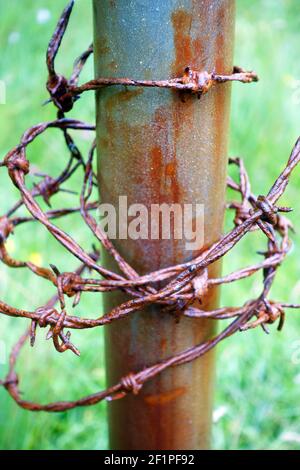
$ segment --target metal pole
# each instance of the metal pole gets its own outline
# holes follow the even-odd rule
[[[150,204],[173,203],[201,203],[205,205],[205,248],[217,239],[222,230],[226,176],[230,84],[223,84],[212,89],[199,100],[193,95],[182,96],[175,92],[163,89],[111,87],[97,93],[97,140],[99,163],[99,183],[101,202],[112,203],[118,211],[120,196],[127,196],[128,206],[134,203],[144,204],[150,210]],[[180,76],[188,64],[192,69],[231,73],[232,59],[234,28],[234,0],[151,0],[94,0],[95,75],[105,77],[126,77],[142,79],[163,79]],[[108,405],[110,442],[111,449],[125,450],[136,449],[156,450],[167,449],[204,449],[209,448],[213,392],[214,364],[213,354],[209,354],[195,362],[169,370],[144,386],[138,396],[129,395]],[[106,359],[108,384],[114,383],[121,377],[207,339],[213,332],[215,325],[210,319],[202,321],[176,317],[155,306],[112,324],[106,330]],[[140,274],[189,259],[199,253],[186,251],[185,240],[142,240],[121,239],[114,241],[120,252]],[[105,312],[126,298],[125,294],[105,294]],[[218,302],[218,290],[209,290],[202,306],[207,309],[215,307]],[[113,268],[113,261],[103,253],[103,261],[107,267]],[[218,276],[220,265],[213,265],[208,275]]]

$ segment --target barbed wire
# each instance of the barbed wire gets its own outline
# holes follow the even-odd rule
[[[78,86],[80,74],[88,58],[94,52],[91,44],[75,62],[70,80],[56,72],[55,59],[68,24],[74,2],[72,0],[64,10],[48,46],[47,55],[48,80],[46,85],[52,102],[58,110],[56,120],[35,125],[24,133],[19,144],[6,155],[0,166],[7,168],[10,179],[20,194],[20,199],[0,219],[0,257],[3,263],[12,268],[27,268],[34,274],[47,280],[54,286],[56,293],[47,303],[31,311],[16,308],[0,300],[0,312],[4,315],[31,320],[30,327],[14,346],[10,356],[8,373],[1,383],[18,405],[28,410],[55,412],[95,404],[104,399],[112,400],[121,398],[130,392],[137,394],[145,383],[168,368],[182,365],[201,357],[223,340],[237,332],[260,326],[267,332],[267,325],[277,322],[279,331],[283,326],[286,308],[299,309],[300,305],[280,302],[269,299],[269,293],[279,267],[292,247],[288,236],[293,224],[282,213],[290,212],[290,208],[276,205],[285,190],[291,174],[300,160],[300,137],[296,142],[286,165],[266,195],[255,196],[251,191],[250,182],[242,160],[238,158],[229,158],[229,164],[237,167],[239,174],[238,182],[228,177],[227,184],[241,199],[228,203],[228,209],[234,211],[234,227],[227,233],[191,261],[162,269],[140,276],[120,254],[94,217],[93,212],[97,207],[97,201],[90,201],[93,187],[97,185],[96,175],[92,168],[96,145],[92,143],[87,159],[83,156],[70,134],[70,130],[95,132],[95,126],[78,120],[66,118],[64,114],[71,110],[80,94],[103,87],[120,85],[167,88],[179,93],[196,93],[199,98],[213,87],[228,81],[253,82],[259,80],[255,72],[248,72],[235,66],[231,75],[222,75],[207,71],[197,72],[186,66],[182,77],[159,81],[144,81],[127,78],[99,78]],[[161,314],[166,312],[198,319],[202,318],[223,320],[234,319],[223,331],[214,337],[139,371],[131,371],[117,383],[103,391],[72,401],[61,401],[45,405],[25,400],[21,396],[18,376],[15,370],[20,352],[27,340],[34,346],[37,328],[48,328],[46,338],[52,340],[55,349],[61,353],[69,350],[79,356],[79,350],[71,341],[70,330],[93,328],[112,323],[152,304],[162,305]],[[18,226],[35,221],[40,222],[67,252],[81,262],[78,269],[72,272],[60,272],[56,266],[41,267],[31,261],[22,261],[12,258],[6,247],[7,239]],[[36,175],[42,178],[30,191],[26,184],[26,176],[31,168],[27,156],[27,147],[51,127],[63,133],[69,156],[66,166],[59,176],[55,177],[44,174]],[[227,254],[246,234],[259,229],[266,235],[267,245],[262,261],[219,278],[209,278],[207,268],[213,263]],[[223,307],[208,312],[194,306],[195,300],[201,300],[213,286],[232,283],[251,276],[260,271],[263,276],[262,288],[259,296],[238,307]],[[73,213],[80,215],[96,239],[117,262],[121,275],[109,270],[98,264],[99,252],[94,246],[91,252],[85,251],[77,241],[52,222]],[[82,292],[96,293],[116,290],[126,292],[131,298],[98,318],[69,315],[64,296],[74,298],[73,306],[80,304]],[[51,199],[56,193],[68,191],[62,185],[80,170],[84,175],[78,204],[71,208],[51,209]],[[28,210],[29,216],[16,216],[16,211],[23,206]],[[44,212],[38,202],[41,197],[50,208]],[[165,281],[164,287],[156,289],[156,281]],[[90,277],[83,277],[88,269]]]

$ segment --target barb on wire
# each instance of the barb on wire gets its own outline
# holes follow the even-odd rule
[[[72,86],[68,89],[71,96],[78,96],[86,91],[96,90],[103,87],[120,85],[138,87],[151,87],[172,89],[183,92],[189,92],[198,95],[199,98],[210,90],[213,85],[230,81],[239,81],[245,83],[249,83],[258,81],[258,77],[256,73],[251,71],[245,71],[238,67],[234,67],[232,74],[228,75],[221,75],[204,71],[199,71],[193,70],[189,67],[186,67],[184,71],[183,76],[178,78],[165,80],[141,80],[126,78],[100,78],[92,80],[80,86]],[[239,69],[239,73],[235,71]]]
[[[78,96],[86,91],[116,85],[159,87],[193,93],[199,96],[208,92],[212,86],[229,81],[253,82],[258,80],[257,74],[235,67],[229,76],[193,70],[187,66],[182,77],[160,81],[144,81],[125,78],[99,78],[78,86],[80,74],[88,58],[93,53],[93,44],[75,61],[70,80],[56,72],[54,62],[69,21],[74,2],[72,0],[63,12],[48,47],[47,56],[48,80],[46,86],[50,95],[50,100],[57,108],[57,119],[30,127],[22,136],[19,144],[8,153],[0,164],[2,168],[6,167],[11,181],[20,192],[20,199],[0,219],[0,258],[5,264],[14,268],[23,268],[51,283],[56,292],[45,305],[34,307],[31,311],[16,308],[0,300],[0,314],[30,320],[30,327],[16,344],[11,353],[8,374],[1,383],[18,405],[28,410],[56,412],[95,404],[104,399],[110,400],[119,399],[128,393],[137,394],[145,383],[168,368],[178,366],[201,357],[220,342],[239,331],[243,331],[260,326],[266,333],[268,325],[276,322],[279,330],[283,328],[286,309],[299,309],[300,305],[274,301],[268,297],[279,267],[283,262],[291,247],[289,234],[293,227],[288,218],[281,213],[289,213],[292,208],[276,205],[288,185],[290,176],[300,159],[300,137],[296,143],[286,165],[266,195],[255,196],[252,192],[249,178],[241,158],[229,158],[229,164],[237,166],[239,173],[238,182],[228,176],[227,184],[240,199],[228,202],[228,209],[234,211],[233,228],[191,261],[162,269],[140,276],[120,254],[106,234],[97,223],[91,212],[97,207],[97,203],[90,201],[96,181],[96,175],[93,169],[95,146],[93,141],[86,161],[69,130],[94,132],[95,126],[78,120],[65,118],[65,113],[71,110]],[[128,316],[150,304],[161,305],[161,316],[167,312],[192,318],[196,321],[200,318],[215,320],[233,320],[224,330],[213,338],[139,371],[128,371],[128,375],[120,378],[119,382],[105,390],[74,401],[61,401],[43,405],[23,399],[20,393],[18,377],[15,370],[18,357],[27,340],[34,346],[37,328],[47,328],[46,338],[52,341],[55,349],[61,353],[69,350],[78,356],[80,352],[70,340],[71,331],[99,327]],[[72,272],[63,272],[57,266],[41,267],[31,262],[15,260],[7,251],[6,242],[17,227],[33,221],[38,222],[74,257],[81,263],[78,269]],[[43,178],[30,189],[27,185],[27,176],[30,170],[30,164],[27,158],[27,148],[37,138],[51,128],[62,132],[69,157],[63,171],[57,177],[41,173],[35,175]],[[237,307],[228,306],[206,312],[195,306],[195,300],[200,301],[213,286],[232,283],[254,275],[262,272],[262,290],[259,296]],[[208,267],[217,260],[225,256],[247,234],[259,229],[265,237],[266,249],[260,252],[264,260],[218,278],[209,278]],[[115,260],[119,268],[119,274],[102,267],[99,261],[99,251],[94,248],[92,252],[86,252],[73,237],[52,222],[70,214],[79,214],[97,241]],[[80,305],[82,292],[95,293],[114,291],[119,289],[127,293],[130,299],[102,315],[72,316],[66,307],[65,296],[74,298],[73,306]],[[68,192],[75,197],[76,193],[62,186],[76,173],[82,171],[82,186],[79,192],[79,200],[74,207],[43,210],[38,202],[41,197],[50,207],[53,195],[62,192]],[[15,213],[22,207],[27,209],[28,215],[19,216]],[[159,281],[164,281],[164,287],[157,288]]]
[[[235,66],[229,75],[216,74],[215,72],[199,71],[193,70],[190,66],[186,66],[181,77],[163,80],[142,80],[127,78],[99,78],[78,86],[79,76],[88,58],[93,52],[93,43],[75,60],[72,74],[69,80],[62,75],[56,73],[54,65],[55,58],[57,54],[67,27],[74,4],[74,0],[71,1],[63,12],[58,22],[57,26],[51,39],[47,51],[47,62],[48,74],[47,89],[50,95],[49,103],[51,100],[61,113],[69,112],[72,109],[75,102],[84,91],[96,90],[103,87],[121,85],[128,86],[168,88],[182,92],[189,92],[197,95],[199,98],[210,90],[213,85],[224,83],[230,81],[239,81],[243,83],[249,83],[258,81],[258,75],[253,71],[246,71],[240,67]]]

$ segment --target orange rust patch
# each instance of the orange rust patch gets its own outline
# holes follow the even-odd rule
[[[166,176],[170,177],[174,177],[175,174],[176,176],[176,168],[174,164],[174,162],[170,162],[166,164],[165,171]]]
[[[172,65],[172,72],[174,76],[179,76],[183,74],[184,68],[188,65],[195,69],[199,68],[202,54],[202,45],[199,37],[191,39],[191,30],[193,17],[191,13],[181,9],[173,11],[172,18],[174,37],[175,59]],[[195,97],[188,94],[173,94],[172,116],[173,124],[174,162],[176,166],[177,150],[177,146],[180,141],[182,131],[187,129],[190,125],[192,129],[193,121]],[[178,181],[178,177],[172,176],[172,181]],[[168,171],[172,171],[174,175],[178,172],[169,168]],[[180,198],[179,196],[174,202],[178,202]],[[175,187],[173,191],[177,191]]]
[[[181,193],[180,188],[178,181],[176,156],[172,155],[173,160],[166,163],[161,147],[156,146],[150,149],[151,165],[152,181],[156,186],[156,192],[160,201],[157,202],[161,203],[165,202],[170,204],[171,203],[179,202]]]
[[[207,57],[205,55],[202,42],[200,38],[198,37],[193,40],[193,55],[194,59],[193,60],[195,64],[195,68],[200,70],[204,68],[205,62]]]
[[[164,405],[183,395],[186,391],[186,387],[179,387],[167,392],[158,393],[160,394],[147,395],[143,398],[147,405],[154,406],[159,406]]]
[[[225,68],[224,59],[224,37],[221,32],[217,37],[216,44],[216,54],[217,54],[215,62],[215,69],[216,73],[224,73]]]
[[[175,74],[182,73],[184,66],[191,65],[192,55],[192,47],[191,43],[190,32],[192,21],[192,15],[181,9],[176,11],[172,15],[172,22],[174,30],[174,40],[175,52],[176,56],[174,66],[173,66]]]
[[[184,68],[188,65],[195,69],[200,69],[203,64],[204,59],[203,56],[203,48],[202,43],[199,37],[192,39],[191,36],[191,30],[193,15],[190,13],[182,9],[178,9],[172,13],[172,22],[174,34],[175,60],[173,64],[173,73],[177,76],[182,75]]]
[[[151,169],[153,172],[154,173],[158,171],[160,172],[162,168],[163,160],[163,156],[161,148],[157,146],[155,146],[150,150],[151,158]]]
[[[167,342],[166,338],[162,338],[160,341],[160,348],[163,355],[166,351],[167,346]]]
[[[157,136],[161,146],[159,150],[160,154],[159,156],[158,153],[157,146],[152,148],[151,153],[151,170],[153,173],[153,182],[157,182],[157,190],[159,197],[159,203],[175,203],[180,201],[182,191],[178,179],[176,154],[177,122],[174,121],[174,135],[172,136],[168,135],[168,130],[170,127],[170,117],[175,118],[173,109],[171,107],[171,113],[169,108],[161,107],[156,110],[154,118],[155,127],[157,130]],[[152,153],[156,151],[156,156]]]

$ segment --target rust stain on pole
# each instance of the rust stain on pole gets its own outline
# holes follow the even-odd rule
[[[204,246],[209,245],[220,236],[223,221],[230,94],[230,84],[214,88],[199,101],[196,96],[160,89],[142,89],[129,90],[124,87],[102,89],[97,94],[97,140],[99,163],[99,184],[101,201],[113,204],[118,212],[119,196],[127,196],[128,206],[135,203],[142,204],[150,210],[150,205],[163,203],[204,204]],[[95,62],[96,76],[147,79],[163,79],[182,75],[183,69],[189,65],[192,69],[231,73],[234,27],[234,0],[182,0],[150,1],[138,0],[124,1],[94,0]],[[201,449],[209,447],[213,391],[214,361],[213,352],[194,362],[166,371],[144,387],[138,396],[129,396],[108,406],[111,449]],[[106,355],[108,384],[115,383],[120,377],[189,347],[206,339],[213,333],[214,322],[180,318],[164,312],[155,306],[109,326],[106,332]],[[140,274],[192,258],[200,251],[186,251],[185,240],[124,240],[114,242],[119,251]],[[126,298],[122,293],[105,294],[105,311]],[[204,301],[204,308],[214,308],[218,302],[218,290],[210,290]],[[107,267],[115,267],[112,260],[104,253],[103,260]],[[219,273],[220,265],[214,265],[210,270],[210,275]]]

